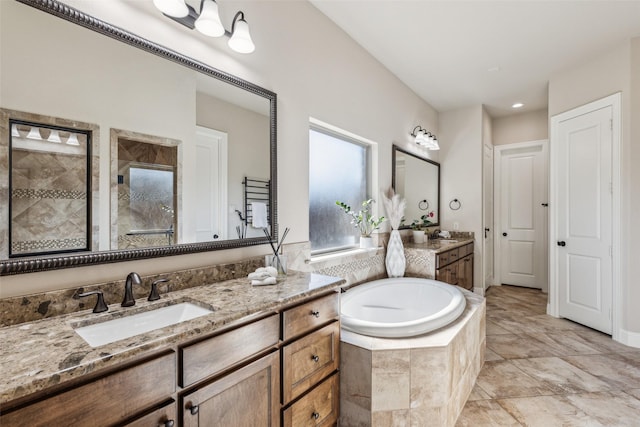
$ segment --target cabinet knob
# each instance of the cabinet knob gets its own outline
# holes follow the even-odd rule
[[[313,412],[311,416],[314,420],[318,420],[320,416],[321,415],[317,412]]]
[[[318,311],[311,311],[311,313],[310,314],[315,317],[318,318],[320,317],[320,312]]]
[[[168,420],[164,423],[164,427],[174,427],[175,425],[175,421],[173,420]]]
[[[504,232],[501,234],[505,237],[509,234],[505,232]]]
[[[312,355],[311,359],[315,362],[318,363],[319,361],[319,356],[317,355]]]
[[[193,415],[197,415],[199,411],[199,407],[198,405],[194,405],[189,408],[188,408],[192,416]]]

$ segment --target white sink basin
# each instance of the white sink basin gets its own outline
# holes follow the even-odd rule
[[[212,313],[210,310],[191,303],[184,302],[140,313],[86,326],[76,328],[75,331],[92,347],[96,347],[114,342],[165,327],[179,323]]]
[[[458,241],[459,240],[447,239],[439,239],[440,243],[446,243],[444,244],[453,243],[457,243]]]

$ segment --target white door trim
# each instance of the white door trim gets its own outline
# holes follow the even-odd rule
[[[494,249],[494,281],[495,285],[500,286],[502,282],[501,269],[502,266],[501,253],[502,248],[499,228],[502,218],[500,206],[501,201],[502,181],[501,165],[503,153],[505,151],[521,148],[530,148],[538,146],[542,146],[543,152],[549,154],[549,140],[545,139],[541,140],[528,141],[517,143],[507,144],[494,146],[494,222],[493,227]],[[548,158],[545,158],[545,162],[544,173],[547,174],[549,169],[548,164]]]
[[[555,317],[559,316],[558,296],[557,257],[557,247],[555,243],[557,239],[557,194],[555,187],[558,179],[557,172],[558,144],[554,142],[559,139],[558,133],[559,123],[565,120],[585,114],[595,110],[608,107],[612,107],[612,221],[612,336],[614,340],[623,342],[624,337],[621,332],[622,318],[622,301],[620,276],[621,268],[621,216],[620,193],[621,180],[620,176],[621,160],[620,156],[621,136],[621,92],[617,93],[566,112],[551,117],[550,130],[551,128],[550,177],[549,253],[549,303],[547,309],[548,314]]]

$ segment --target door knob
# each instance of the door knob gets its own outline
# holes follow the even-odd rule
[[[508,234],[506,232],[503,232],[502,234],[505,238]]]
[[[564,247],[565,245],[566,247],[566,242],[564,241],[559,241],[557,242],[558,246]]]

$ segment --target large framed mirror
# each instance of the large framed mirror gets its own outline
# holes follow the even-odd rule
[[[5,275],[94,264],[235,248],[268,243],[263,228],[252,228],[252,206],[265,208],[270,238],[277,238],[277,191],[276,94],[53,0],[0,1],[0,37],[2,41],[0,82],[2,121],[0,127],[0,275]],[[8,202],[17,188],[10,186],[11,166],[11,114],[39,118],[44,125],[61,121],[81,130],[74,124],[83,123],[90,125],[94,141],[101,141],[92,154],[95,167],[87,185],[95,194],[86,193],[86,247],[72,247],[75,252],[42,251],[36,256],[14,256],[9,247],[11,216]],[[246,183],[260,183],[261,198],[255,201]],[[36,243],[39,238],[35,226],[26,235]],[[40,192],[48,195],[62,193],[57,190]]]
[[[412,222],[416,220],[420,221],[423,216],[434,226],[439,225],[440,211],[440,164],[432,160],[425,158],[394,145],[392,149],[392,186],[396,192],[404,197],[406,201],[405,218],[402,228],[409,228]]]

